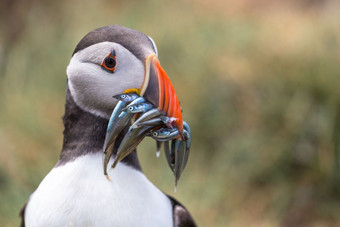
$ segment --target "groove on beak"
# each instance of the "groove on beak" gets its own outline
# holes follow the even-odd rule
[[[140,95],[150,102],[161,111],[169,117],[174,119],[173,127],[177,127],[179,131],[181,138],[183,134],[183,121],[181,108],[176,94],[173,86],[165,71],[161,66],[159,60],[155,54],[150,54],[145,60],[145,77],[144,81],[140,90]]]

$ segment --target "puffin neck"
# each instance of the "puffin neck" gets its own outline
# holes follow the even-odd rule
[[[94,153],[103,152],[103,147],[108,123],[108,119],[106,119],[83,110],[76,104],[67,86],[66,96],[65,113],[63,118],[64,128],[64,135],[62,151],[58,162],[56,166],[60,166],[72,161],[81,156]],[[140,164],[135,150],[121,161],[124,163],[138,170],[141,170]],[[127,130],[126,129],[117,137],[113,153],[115,155],[120,144]]]

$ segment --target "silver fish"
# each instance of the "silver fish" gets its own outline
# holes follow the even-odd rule
[[[133,101],[139,97],[136,93],[125,93],[121,94],[115,95],[112,97],[115,98],[121,101],[127,102],[128,103]]]
[[[140,104],[130,105],[129,105],[122,110],[122,111],[126,111],[132,113],[136,113],[145,112],[153,108],[154,106],[150,103],[138,103]]]
[[[139,124],[146,121],[154,118],[157,117],[163,113],[157,108],[154,108],[142,114],[134,123],[131,127],[131,128],[135,128],[140,127]]]
[[[183,141],[178,139],[176,140],[175,151],[175,166],[174,170],[175,180],[175,186],[177,186],[177,183],[182,173],[184,168],[183,167],[185,152],[185,146]]]
[[[116,165],[136,148],[138,144],[142,141],[145,136],[152,127],[150,126],[148,127],[142,127],[130,130],[130,128],[124,137],[119,147],[116,155],[115,160],[112,166],[114,169]]]
[[[187,163],[190,151],[191,143],[191,130],[188,124],[184,121],[183,122],[184,129],[183,131],[183,135],[186,142],[186,148],[183,166],[183,170],[184,169]]]
[[[174,128],[176,124],[176,118],[172,117],[164,116],[160,116],[160,117],[164,123],[168,128]]]
[[[130,127],[135,128],[147,126],[155,126],[153,127],[163,125],[163,121],[159,118],[158,117],[156,118],[152,118],[154,119],[147,120],[143,122],[140,122],[136,124],[136,121],[133,126]],[[138,119],[139,121],[139,118]]]
[[[121,132],[126,126],[134,115],[134,113],[124,111],[124,108],[125,102],[121,101],[120,100],[114,109],[109,122],[108,128],[105,139],[104,144],[103,151],[104,149],[104,158],[103,163],[104,173],[107,177],[107,166],[113,151],[114,144],[116,139]],[[137,104],[145,101],[145,99],[141,97],[139,97],[130,103],[128,106]]]
[[[164,144],[164,151],[167,162],[169,166],[172,171],[173,173],[174,171],[175,155],[173,151],[172,152],[172,148],[170,151],[169,145],[169,141],[165,141]]]
[[[174,129],[168,128],[162,128],[157,130],[156,130],[151,133],[151,137],[159,141],[165,141],[178,138],[179,136],[179,132],[177,128],[172,128]]]

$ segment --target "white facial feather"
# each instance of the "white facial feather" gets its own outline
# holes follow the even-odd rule
[[[153,39],[149,36],[148,37],[149,39],[152,43],[153,47],[155,51],[156,56],[158,56],[158,50],[156,45]]]
[[[122,93],[127,89],[136,88],[140,88],[144,79],[144,67],[143,62],[138,59],[128,50],[119,44],[111,42],[101,42],[88,47],[80,51],[73,55],[67,68],[68,83],[71,94],[77,104],[83,109],[94,114],[108,119],[114,106],[118,102],[112,96]],[[110,73],[101,67],[102,60],[110,54],[112,50],[115,50],[117,63],[114,73]]]
[[[79,157],[74,161],[55,168],[46,176],[37,189],[31,196],[28,203],[25,214],[25,222],[27,227],[34,226],[85,226],[89,227],[94,226],[162,226],[173,226],[172,207],[171,203],[167,196],[157,188],[139,171],[127,166],[123,163],[119,163],[114,170],[109,171],[111,181],[108,181],[103,174],[102,168],[98,168],[102,165],[102,154],[98,153]],[[111,166],[113,159],[109,165]]]

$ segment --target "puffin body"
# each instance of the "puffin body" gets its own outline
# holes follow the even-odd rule
[[[86,155],[78,158],[74,161],[62,166],[53,169],[45,178],[31,197],[26,209],[26,216],[25,221],[27,226],[173,226],[172,209],[171,203],[167,196],[159,190],[139,171],[129,167],[125,164],[119,164],[115,170],[110,175],[112,182],[108,182],[103,175],[102,168],[98,168],[102,162],[102,155],[98,153]]]
[[[64,138],[62,151],[59,160],[56,165],[43,180],[31,196],[21,212],[22,226],[146,226],[196,226],[187,210],[179,203],[159,190],[143,174],[135,151],[119,162],[115,169],[109,171],[111,182],[104,177],[102,168],[103,156],[102,151],[109,117],[117,101],[111,97],[127,90],[142,88],[147,71],[145,65],[145,59],[152,54],[157,55],[157,50],[155,44],[151,38],[137,31],[119,26],[107,26],[95,30],[86,35],[76,47],[67,70],[68,79],[66,96],[65,113],[63,118],[64,128]],[[113,151],[114,155],[123,138],[124,132],[117,138]],[[111,158],[110,165],[115,160]]]

